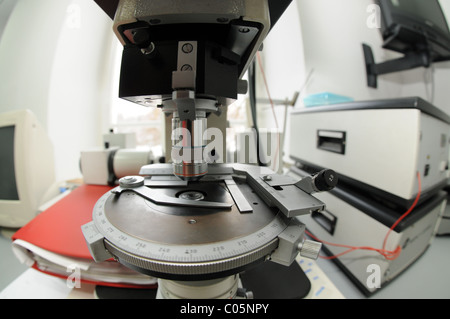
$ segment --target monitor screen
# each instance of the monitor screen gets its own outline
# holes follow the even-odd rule
[[[19,198],[16,181],[15,170],[14,152],[15,130],[15,126],[6,126],[4,127],[0,127],[0,195],[0,200],[19,200]]]
[[[0,114],[0,227],[17,228],[23,226],[36,216],[41,205],[57,195],[57,187],[55,181],[53,153],[53,146],[45,130],[31,111],[26,109],[19,109]]]
[[[439,0],[374,0],[380,5],[382,17],[381,32],[384,40],[383,47],[395,51],[406,54],[412,53],[421,55],[420,59],[425,61],[423,66],[427,66],[431,63],[445,61],[450,59],[450,32],[446,18],[441,6]]]
[[[438,29],[445,34],[450,34],[446,19],[444,15],[440,5],[438,1],[422,0],[391,0],[392,5],[399,10],[399,13],[407,14],[417,19],[421,22],[426,24],[431,27]]]

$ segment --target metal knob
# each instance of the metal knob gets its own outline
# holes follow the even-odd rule
[[[309,194],[313,194],[318,192],[329,191],[336,187],[338,183],[338,175],[332,170],[326,169],[314,175],[305,177],[296,183],[295,186],[296,186],[304,191]]]
[[[319,191],[329,191],[335,188],[338,183],[338,178],[337,174],[333,170],[327,169],[320,172],[313,177],[313,181],[315,188]]]
[[[322,243],[314,241],[308,240],[306,240],[302,242],[304,243],[300,243],[298,247],[298,251],[299,251],[301,256],[307,258],[315,260],[317,260],[319,256],[320,250],[321,252]]]
[[[128,177],[124,177],[119,180],[119,185],[123,188],[134,188],[139,187],[144,185],[144,178],[140,176],[126,176]]]

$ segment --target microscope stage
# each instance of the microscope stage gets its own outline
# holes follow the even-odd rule
[[[150,165],[140,171],[150,173],[144,177],[130,177],[114,189],[104,195],[96,204],[93,211],[93,221],[83,226],[83,231],[92,255],[96,261],[114,258],[128,267],[157,278],[187,281],[213,279],[235,274],[266,260],[271,260],[289,266],[301,246],[305,227],[294,218],[290,218],[290,213],[306,213],[323,208],[323,203],[283,179],[283,186],[270,186],[279,178],[269,170],[253,166],[227,165],[211,167],[210,173],[199,182],[187,182],[176,179],[166,166]],[[301,209],[290,210],[290,204],[302,198]],[[265,182],[263,177],[267,177],[270,173],[271,178]],[[277,198],[285,198],[282,205]],[[298,196],[292,196],[294,190]]]

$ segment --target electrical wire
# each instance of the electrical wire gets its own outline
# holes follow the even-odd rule
[[[434,103],[435,97],[435,68],[433,63],[427,70],[426,68],[424,72],[424,76],[425,88],[427,97],[432,104]],[[431,88],[430,89],[427,87],[431,86]]]
[[[389,237],[392,231],[397,227],[400,222],[410,215],[417,205],[420,199],[421,195],[421,179],[419,171],[417,174],[418,184],[418,193],[413,203],[409,209],[393,224],[387,233],[384,239],[382,248],[380,249],[372,247],[367,247],[363,246],[361,247],[332,243],[321,240],[314,236],[310,232],[306,231],[307,235],[315,240],[320,242],[326,245],[344,248],[347,248],[347,250],[343,252],[336,255],[328,256],[320,256],[321,259],[331,260],[336,259],[340,257],[356,250],[363,250],[374,251],[384,256],[386,260],[394,260],[398,258],[403,250],[399,245],[394,251],[386,250],[386,245]]]
[[[249,92],[250,108],[253,126],[256,133],[255,135],[256,151],[258,156],[256,156],[258,162],[258,166],[266,166],[266,164],[261,161],[259,154],[261,153],[260,150],[261,148],[259,134],[260,136],[257,118],[256,99],[256,63],[257,62],[253,61],[250,66],[248,71],[249,81]]]
[[[275,171],[278,164],[277,161],[279,156],[280,148],[280,135],[278,122],[277,117],[275,112],[275,108],[273,100],[272,100],[268,84],[260,54],[261,53],[257,52],[257,58],[261,73],[264,83],[267,95],[270,103],[273,116],[274,119],[277,132],[277,144],[274,158],[273,165]]]
[[[267,95],[270,102],[271,107],[274,118],[275,124],[277,129],[279,128],[277,118],[275,112],[274,103],[271,97],[270,91],[269,89],[267,80],[264,69],[260,53],[258,51],[257,53],[258,65],[259,65],[263,79],[266,90]]]

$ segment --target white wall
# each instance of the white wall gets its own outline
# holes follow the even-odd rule
[[[110,76],[113,66],[111,52],[117,52],[110,47],[117,44],[112,31],[112,22],[92,0],[18,0],[5,28],[0,43],[0,112],[4,111],[27,108],[33,111],[44,126],[54,145],[55,152],[56,180],[64,180],[81,177],[78,163],[81,150],[100,145],[101,135],[105,129],[102,125],[102,109],[108,105],[112,94]]]
[[[264,66],[271,94],[273,99],[280,99],[291,98],[294,92],[300,88],[305,79],[306,75],[309,71],[308,67],[305,63],[304,48],[304,43],[302,39],[302,27],[299,19],[297,2],[294,0],[271,31],[264,42],[264,46],[261,55],[264,62]],[[265,89],[262,85],[261,81],[257,81],[260,85],[258,88],[258,94],[265,95]]]
[[[377,64],[400,56],[394,52],[382,49],[382,39],[378,29],[368,27],[367,22],[373,13],[368,10],[369,5],[373,4],[373,0],[294,0],[265,41],[263,55],[271,93],[276,98],[290,97],[293,91],[298,90],[309,72],[314,68],[314,74],[303,95],[327,91],[348,96],[358,100],[396,97],[417,94],[426,99],[428,98],[426,91],[431,91],[424,81],[428,69],[422,68],[380,76],[378,89],[368,88],[366,82],[365,67],[361,43],[371,44]],[[450,63],[440,63],[435,65],[435,101],[437,106],[450,111],[444,101],[449,97],[444,83],[450,79]],[[441,0],[441,4],[450,22],[450,0]]]
[[[10,16],[16,4],[16,0],[0,0],[0,41],[3,34],[3,32],[8,22]]]
[[[366,100],[412,96],[419,96],[430,101],[431,97],[431,81],[423,79],[431,74],[429,69],[422,68],[380,76],[378,80],[378,89],[369,88],[367,84],[362,46],[363,42],[371,45],[377,63],[399,57],[396,53],[381,48],[382,40],[379,29],[368,27],[367,22],[373,13],[367,10],[369,5],[373,4],[373,0],[294,0],[267,38],[264,44],[263,57],[271,95],[275,99],[290,98],[295,91],[300,89],[309,72],[314,69],[313,75],[308,85],[302,93],[302,97],[321,92],[331,92],[351,97],[357,100]],[[438,107],[450,114],[450,93],[448,89],[450,81],[450,63],[435,64],[434,80],[435,84],[434,104]],[[274,123],[271,111],[264,105],[260,105],[260,127],[273,127]],[[450,21],[450,0],[440,0],[449,21]],[[283,108],[277,107],[278,122],[282,124]],[[261,83],[258,88],[260,96],[265,96],[264,88]],[[296,107],[302,107],[300,102]]]
[[[64,12],[66,4],[62,1],[49,1],[19,0],[16,5],[4,30],[0,45],[0,107],[2,111],[26,108],[31,109],[46,128],[47,122],[47,111],[49,86],[54,54],[57,44],[56,40],[59,36],[59,27],[64,20],[64,15],[48,14],[52,12]]]
[[[119,43],[112,31],[112,22],[92,0],[80,0],[78,1],[69,1],[65,11],[65,21],[61,26],[51,74],[48,107],[48,132],[53,139],[56,152],[55,159],[57,173],[64,179],[80,175],[79,164],[80,151],[102,145],[102,134],[107,132],[102,116],[109,106],[113,94],[111,81],[115,63],[115,52],[114,45]]]
[[[309,71],[305,62],[304,49],[304,44],[302,38],[302,30],[298,15],[297,2],[294,0],[273,28],[264,42],[263,50],[261,53],[261,58],[268,84],[269,93],[273,100],[288,100],[292,99],[295,92],[299,90],[304,84]],[[284,127],[285,106],[281,105],[274,106],[276,116],[274,117],[270,104],[266,103],[257,103],[258,115],[258,126],[262,129],[273,129],[277,128],[282,131]],[[258,99],[267,99],[268,95],[264,83],[260,69],[257,60],[257,73],[256,90]],[[286,135],[284,144],[289,146],[289,135]]]
[[[398,73],[379,78],[378,89],[374,90],[367,87],[364,58],[363,59],[362,43],[366,43],[372,46],[376,61],[389,59],[394,56],[381,48],[381,38],[378,29],[372,29],[367,26],[367,20],[371,14],[367,12],[367,7],[374,2],[370,0],[318,0],[312,1],[300,0],[298,9],[303,32],[303,37],[305,52],[305,62],[310,68],[314,68],[315,72],[306,93],[311,94],[327,91],[351,97],[357,100],[391,97],[399,96],[401,90],[401,79]]]
[[[373,0],[318,0],[312,1],[300,0],[297,1],[305,51],[305,61],[307,68],[314,68],[315,72],[305,94],[312,94],[326,91],[344,95],[359,100],[392,97],[398,96],[401,91],[401,76],[397,74],[391,74],[379,78],[378,89],[376,90],[367,87],[364,58],[362,48],[362,43],[368,43],[372,48],[377,62],[394,58],[397,54],[381,49],[382,40],[378,29],[368,28],[367,21],[372,13],[367,11],[368,6],[373,4]]]

